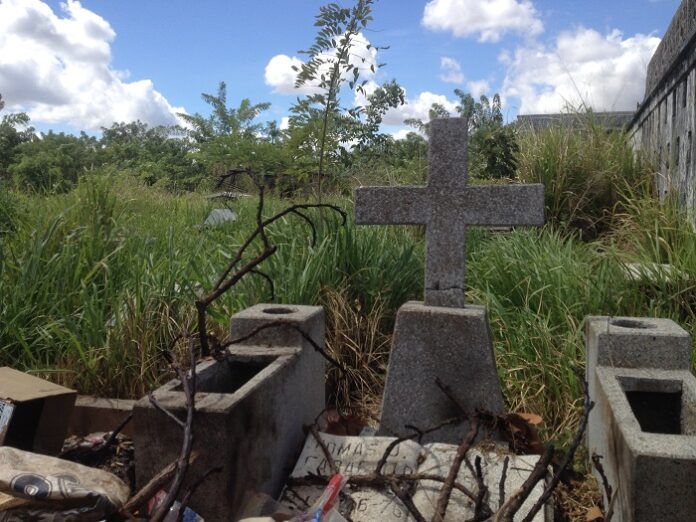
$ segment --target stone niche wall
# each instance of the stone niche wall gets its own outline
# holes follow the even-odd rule
[[[662,199],[673,190],[678,195],[681,203],[696,216],[696,176],[695,170],[696,137],[694,133],[696,129],[696,0],[683,0],[676,12],[665,35],[648,66],[645,97],[628,128],[635,148],[644,152],[652,159],[656,168],[656,187]]]

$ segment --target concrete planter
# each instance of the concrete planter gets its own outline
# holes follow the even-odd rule
[[[245,344],[233,346],[224,362],[208,361],[198,365],[194,449],[201,454],[187,476],[192,480],[211,468],[222,464],[223,472],[208,479],[192,498],[191,507],[208,521],[230,521],[241,507],[247,491],[278,494],[302,446],[305,436],[302,425],[311,424],[324,407],[324,360],[294,327],[298,327],[320,346],[324,344],[324,312],[319,307],[258,305],[232,317],[232,331],[235,338],[245,336],[259,326],[270,322],[283,323],[258,333]],[[143,398],[135,406],[136,481],[140,488],[162,468],[177,458],[181,448],[182,432],[170,420],[154,409],[147,398]],[[172,380],[153,393],[162,405],[181,417],[185,416],[185,397],[178,380]]]

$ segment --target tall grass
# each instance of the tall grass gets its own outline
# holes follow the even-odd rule
[[[527,130],[519,132],[518,177],[525,183],[544,183],[547,222],[567,230],[579,230],[585,239],[593,239],[610,229],[617,205],[621,205],[626,190],[644,183],[652,174],[648,165],[635,155],[627,135],[622,132],[608,132],[602,124],[594,119],[592,113],[577,114],[575,128],[558,125],[538,130]]]
[[[565,236],[551,226],[540,230],[521,230],[512,234],[492,236],[472,257],[470,264],[471,283],[470,298],[488,306],[501,380],[510,411],[536,412],[544,416],[546,428],[552,436],[558,436],[574,425],[578,417],[578,408],[572,407],[581,399],[581,389],[573,370],[584,366],[583,321],[586,315],[616,315],[634,310],[635,298],[622,283],[620,264],[614,254],[597,248],[596,244],[585,243],[572,236]]]
[[[3,237],[4,254],[0,275],[0,363],[40,373],[86,393],[136,398],[159,382],[162,374],[158,350],[167,345],[183,327],[194,328],[192,304],[197,294],[211,286],[221,268],[254,227],[255,201],[249,200],[236,204],[240,219],[221,228],[200,228],[212,204],[198,195],[176,196],[99,178],[84,181],[74,192],[62,196],[26,198],[17,230]],[[389,331],[397,305],[420,292],[422,265],[413,233],[407,229],[341,226],[328,221],[316,245],[311,245],[311,231],[302,220],[287,218],[269,230],[271,240],[279,246],[278,253],[263,268],[275,282],[275,301],[314,304],[324,303],[332,290],[345,288],[345,297],[360,304],[363,316],[377,309],[389,310],[380,313],[380,329]],[[254,303],[272,299],[266,281],[260,278],[248,278],[212,308],[213,326],[224,336],[230,314]],[[271,201],[269,212],[282,203]]]
[[[488,306],[498,366],[508,408],[542,414],[548,437],[559,438],[577,423],[581,393],[573,368],[584,365],[583,320],[588,315],[669,316],[693,333],[696,328],[696,236],[688,216],[672,201],[659,206],[650,193],[649,167],[633,157],[625,138],[591,126],[581,134],[557,128],[521,136],[520,179],[546,183],[547,226],[540,230],[518,230],[503,235],[474,229],[467,235],[468,299]],[[125,182],[97,178],[85,180],[74,192],[58,196],[26,196],[4,192],[0,197],[0,363],[44,375],[89,394],[137,398],[159,382],[163,373],[158,351],[183,329],[195,327],[192,304],[196,296],[209,287],[255,225],[255,202],[252,197],[234,204],[239,220],[217,228],[200,227],[214,204],[197,194],[173,195]],[[423,231],[412,227],[359,227],[350,220],[344,228],[330,218],[321,221],[316,245],[305,221],[289,217],[276,223],[268,232],[278,251],[262,268],[274,281],[276,303],[322,304],[327,311],[327,348],[350,369],[348,379],[330,372],[331,399],[341,406],[361,404],[374,411],[384,382],[395,312],[404,301],[421,298],[423,281]],[[250,276],[212,307],[210,326],[221,336],[227,333],[229,316],[249,305],[272,299],[267,281]],[[678,277],[633,282],[624,275],[626,262],[669,263],[681,272]],[[268,214],[287,203],[270,198]],[[336,200],[350,214],[351,201]]]

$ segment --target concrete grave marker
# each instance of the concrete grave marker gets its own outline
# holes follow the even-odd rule
[[[238,216],[236,212],[228,208],[223,208],[219,209],[213,209],[208,216],[204,223],[204,226],[211,226],[215,227],[231,221],[236,221]]]
[[[543,209],[543,185],[495,185],[473,186],[467,184],[467,120],[463,118],[434,119],[431,123],[428,180],[426,186],[378,187],[359,188],[356,192],[356,224],[409,224],[426,226],[425,303],[430,306],[463,307],[465,303],[465,234],[468,225],[500,226],[527,225],[542,225],[544,220]]]
[[[435,384],[437,377],[450,388],[464,408],[471,413],[477,408],[500,414],[504,408],[485,307],[465,305],[465,234],[468,225],[502,226],[543,224],[543,185],[504,185],[470,186],[467,182],[467,120],[463,118],[433,119],[431,127],[427,186],[365,187],[356,190],[356,224],[417,224],[426,226],[425,302],[407,302],[398,311],[382,410],[380,433],[401,436],[412,433],[405,425],[429,428],[460,413]],[[425,437],[424,441],[459,443],[463,435],[462,426],[450,425]]]

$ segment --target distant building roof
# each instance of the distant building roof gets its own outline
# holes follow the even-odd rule
[[[634,111],[617,111],[613,112],[564,113],[548,114],[540,114],[518,115],[517,120],[522,127],[530,127],[534,130],[537,130],[557,126],[576,129],[582,129],[590,122],[610,130],[620,130],[626,128],[630,123],[634,115]]]

